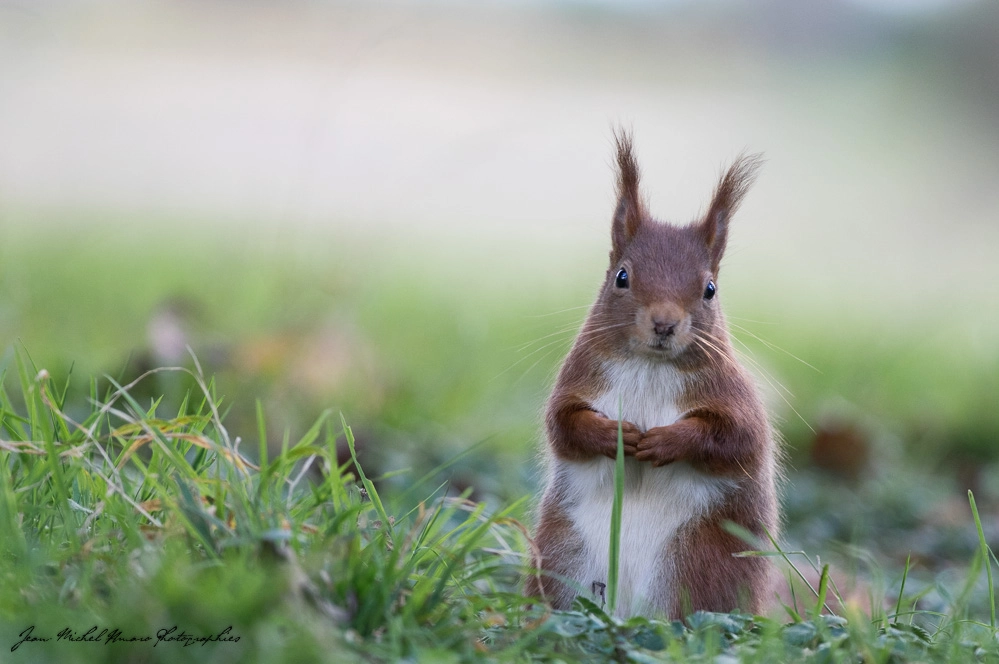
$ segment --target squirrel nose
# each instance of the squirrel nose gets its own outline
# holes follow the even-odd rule
[[[668,321],[663,318],[656,317],[652,319],[654,331],[657,335],[664,338],[674,334],[677,323],[674,321]]]

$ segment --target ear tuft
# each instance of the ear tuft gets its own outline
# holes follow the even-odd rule
[[[633,154],[632,134],[620,127],[614,131],[618,172],[617,184],[618,188],[618,201],[612,224],[612,258],[616,260],[639,229],[645,216],[644,208],[639,189],[640,172]]]
[[[742,200],[755,180],[764,160],[761,154],[753,154],[739,156],[719,182],[703,224],[705,239],[712,257],[713,266],[717,270],[726,245],[729,221],[739,206]]]

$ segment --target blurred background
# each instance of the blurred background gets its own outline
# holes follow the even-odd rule
[[[226,399],[229,428],[255,441],[255,402],[260,400],[274,445],[296,440],[327,407],[343,413],[356,432],[371,476],[411,468],[384,483],[401,485],[466,451],[441,477],[496,505],[535,491],[541,478],[539,420],[550,382],[603,278],[613,203],[612,126],[632,128],[652,212],[660,218],[684,223],[701,213],[723,168],[742,151],[765,152],[767,164],[736,219],[719,286],[741,352],[758,377],[787,444],[786,541],[855,570],[898,570],[909,554],[932,600],[935,579],[968,562],[977,545],[966,493],[975,490],[992,546],[999,544],[999,264],[999,3],[985,0],[711,1],[273,2],[3,2],[0,6],[0,364],[10,384],[18,347],[69,387],[70,410],[86,411],[93,375],[129,381],[155,365],[190,365],[189,345]],[[141,381],[135,393],[174,408],[188,387],[174,374]]]

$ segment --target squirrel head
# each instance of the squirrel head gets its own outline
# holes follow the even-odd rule
[[[633,154],[631,136],[619,131],[616,136],[618,176],[618,201],[612,224],[612,246],[606,278],[593,312],[593,339],[608,350],[676,362],[685,357],[710,355],[712,346],[717,347],[725,334],[718,293],[718,273],[727,240],[729,221],[754,179],[761,162],[759,155],[740,157],[721,177],[705,216],[683,227],[655,220],[648,215],[639,190],[639,170]]]

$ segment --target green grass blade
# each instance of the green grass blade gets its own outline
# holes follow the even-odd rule
[[[782,558],[789,568],[789,574],[791,570],[797,576],[817,599],[819,596],[819,592],[811,584],[805,576],[790,559],[788,554],[793,553],[804,556],[804,552],[786,552],[782,549],[773,535],[768,529],[764,527],[764,532],[771,544],[774,548],[777,555]],[[827,604],[823,606],[829,614],[834,615],[836,614]],[[805,556],[806,561],[810,563],[813,568],[817,570],[814,564]]]
[[[351,457],[363,486],[365,489],[382,522],[383,530],[391,542],[391,523],[380,497],[372,482],[367,478],[357,458],[354,439],[351,428],[347,424],[342,412],[340,417]]]
[[[608,604],[608,614],[613,615],[616,609],[618,586],[619,560],[624,478],[623,418],[622,414],[623,406],[619,398],[618,430],[614,482],[614,497],[611,516],[609,551],[608,582],[607,586]]]
[[[907,557],[906,563],[903,572],[899,593],[896,604],[894,614],[894,620],[898,622],[898,615],[901,609],[906,582],[911,563],[911,552]]]
[[[992,567],[990,554],[991,552],[985,538],[979,514],[973,493],[969,489],[968,494],[970,506],[973,514],[981,549],[982,559],[986,570],[988,586],[990,609],[990,626],[994,631],[996,628],[996,611],[995,592],[991,567]]]
[[[821,616],[823,608],[825,604],[828,591],[829,581],[829,564],[824,564],[822,570],[819,583],[819,587],[817,599],[813,612],[812,619],[817,620]]]

